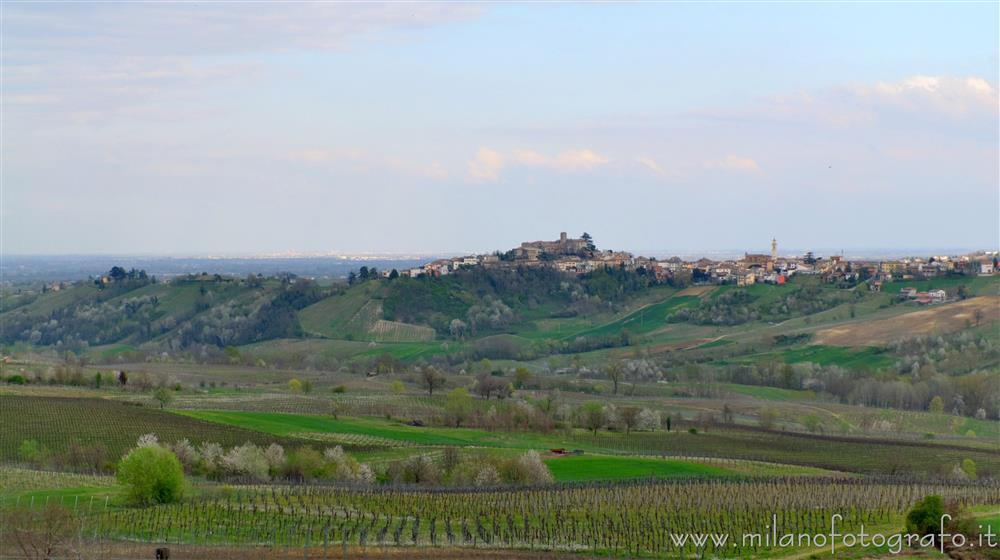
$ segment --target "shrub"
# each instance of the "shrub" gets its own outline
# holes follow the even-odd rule
[[[227,472],[237,475],[248,476],[258,480],[267,480],[269,476],[269,466],[267,458],[260,448],[248,442],[232,449],[222,457],[221,463]]]
[[[182,467],[176,456],[165,448],[158,446],[135,447],[118,465],[117,479],[127,487],[127,494],[130,501],[137,504],[160,504],[178,501],[183,496],[184,484],[184,476]]]
[[[942,498],[936,495],[930,495],[915,504],[913,508],[906,514],[906,531],[910,534],[917,534],[922,536],[935,534],[938,530],[944,513],[944,508]]]
[[[441,477],[437,466],[427,455],[415,455],[403,461],[396,461],[390,464],[388,471],[388,475],[391,481],[396,484],[410,484],[435,485],[439,483]]]
[[[222,467],[222,459],[224,455],[224,450],[220,444],[212,442],[203,442],[199,448],[198,452],[201,458],[200,465],[206,474],[214,474]]]
[[[168,447],[178,459],[182,465],[187,474],[193,471],[201,458],[199,453],[190,442],[187,438],[176,442]]]
[[[302,447],[289,454],[284,467],[284,475],[289,478],[297,480],[308,480],[323,476],[326,467],[324,456],[314,449],[310,447]]]
[[[269,472],[273,475],[278,474],[286,462],[286,457],[285,452],[282,446],[273,442],[264,452],[264,455],[269,467]]]
[[[473,485],[479,487],[487,487],[500,485],[502,481],[499,473],[493,465],[487,464],[486,466],[482,467],[473,480]]]
[[[549,469],[542,460],[537,451],[530,450],[516,460],[516,476],[509,482],[525,484],[545,484],[553,482],[554,479]]]
[[[38,441],[31,439],[22,441],[19,450],[19,457],[23,460],[36,465],[39,465],[44,462],[46,455],[44,447],[40,445]]]
[[[967,458],[962,461],[961,466],[961,470],[965,473],[968,478],[973,480],[977,478],[977,470],[976,463],[972,460]]]
[[[655,431],[659,429],[661,425],[661,418],[659,412],[644,407],[639,413],[635,429],[639,431]]]

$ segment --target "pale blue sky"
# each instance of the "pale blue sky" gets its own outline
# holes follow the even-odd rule
[[[603,247],[670,250],[762,248],[773,235],[791,247],[995,247],[1000,227],[998,101],[998,3],[992,3],[740,4],[455,4],[155,3],[4,4],[4,129],[3,249],[9,253],[261,253],[281,251],[428,252],[503,249],[524,240],[589,230]]]

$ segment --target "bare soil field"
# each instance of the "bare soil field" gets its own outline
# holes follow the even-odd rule
[[[1000,319],[1000,296],[980,296],[958,302],[938,305],[897,316],[873,321],[853,323],[818,331],[813,341],[816,344],[843,346],[872,346],[884,344],[894,340],[910,336],[955,332],[964,329],[969,325],[987,323]]]
[[[675,296],[701,296],[705,295],[713,290],[716,286],[690,286],[678,292]]]

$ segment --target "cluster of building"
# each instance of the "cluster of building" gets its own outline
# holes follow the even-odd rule
[[[633,270],[644,269],[664,282],[681,274],[693,283],[749,285],[760,283],[784,284],[792,275],[819,275],[826,282],[834,284],[854,284],[868,280],[870,290],[880,291],[884,282],[923,279],[952,274],[977,275],[992,275],[997,270],[997,252],[983,252],[960,256],[939,256],[893,260],[848,260],[841,256],[815,257],[810,253],[802,256],[778,256],[777,240],[772,239],[770,253],[755,254],[745,253],[742,258],[727,260],[700,259],[696,261],[686,261],[676,257],[663,260],[635,255],[622,251],[598,251],[589,237],[569,238],[564,231],[557,240],[525,242],[505,253],[482,254],[435,260],[422,266],[399,272],[401,276],[443,276],[465,267],[480,266],[490,267],[549,266],[568,273],[584,274],[605,267]]]

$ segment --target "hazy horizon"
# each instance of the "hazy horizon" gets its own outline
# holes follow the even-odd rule
[[[963,247],[995,244],[1000,230],[1000,133],[998,129],[998,4],[461,4],[17,3],[4,5],[2,251],[11,254],[255,254],[288,251],[418,253],[481,251],[588,230],[602,247],[629,249],[648,247],[766,249],[772,236],[787,247]]]

